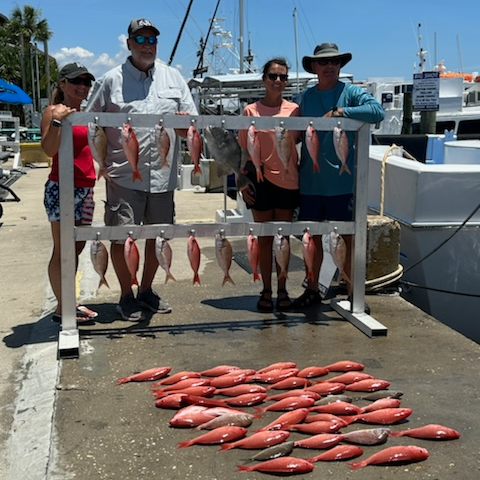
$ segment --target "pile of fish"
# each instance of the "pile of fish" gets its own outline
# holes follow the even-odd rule
[[[324,366],[313,365],[298,369],[296,362],[277,362],[259,369],[243,368],[233,365],[220,365],[201,371],[183,371],[172,374],[169,366],[154,368],[129,376],[118,379],[118,384],[150,381],[156,408],[177,410],[169,422],[169,427],[190,429],[196,432],[208,430],[178,444],[178,449],[196,445],[220,445],[220,451],[234,449],[259,450],[250,457],[248,464],[238,465],[238,471],[257,471],[278,475],[300,474],[313,471],[315,462],[348,460],[365,455],[361,460],[349,462],[351,470],[371,465],[397,465],[422,461],[429,457],[428,449],[409,443],[389,446],[371,454],[366,453],[367,447],[384,444],[392,437],[406,437],[424,440],[452,440],[460,437],[460,433],[452,428],[434,423],[406,429],[398,425],[412,414],[412,409],[401,405],[402,392],[389,389],[390,382],[373,376],[364,372],[364,365],[355,361],[341,360]],[[347,427],[358,422],[372,425],[376,428],[351,429]],[[323,451],[303,458],[299,452],[310,449]],[[268,423],[262,422],[263,416],[277,416]],[[292,434],[298,438],[291,439]]]

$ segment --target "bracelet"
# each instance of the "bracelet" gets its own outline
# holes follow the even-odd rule
[[[56,119],[52,119],[50,123],[51,125],[52,126],[57,128],[62,127],[62,123],[61,121]]]

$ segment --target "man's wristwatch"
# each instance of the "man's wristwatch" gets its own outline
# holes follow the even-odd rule
[[[339,111],[338,112],[338,107],[335,106],[332,110],[332,116],[336,117],[340,117],[341,115]]]
[[[50,123],[51,125],[52,126],[58,128],[62,126],[62,122],[60,120],[56,119],[52,119]]]

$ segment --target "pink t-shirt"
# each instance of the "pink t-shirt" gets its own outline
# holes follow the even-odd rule
[[[260,141],[261,151],[261,159],[263,166],[263,175],[272,183],[282,188],[289,189],[299,189],[298,167],[296,162],[290,162],[288,174],[286,173],[281,160],[278,155],[275,145],[275,130],[260,130],[259,128],[258,133]],[[288,101],[284,99],[279,107],[269,107],[264,105],[259,101],[248,105],[244,108],[243,115],[248,116],[260,116],[281,117],[300,116],[299,106],[295,103]],[[247,138],[248,134],[247,130],[240,130],[238,134],[238,142],[243,148],[247,149]]]

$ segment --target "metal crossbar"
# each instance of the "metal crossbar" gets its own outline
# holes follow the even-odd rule
[[[386,328],[364,313],[366,266],[368,155],[370,130],[368,124],[345,118],[301,117],[257,117],[202,115],[197,116],[144,114],[76,112],[63,122],[59,154],[60,202],[61,221],[60,234],[61,241],[62,321],[58,353],[60,358],[77,357],[79,353],[79,339],[75,311],[75,241],[100,239],[123,239],[130,235],[136,239],[154,238],[161,234],[167,238],[188,237],[193,229],[196,236],[211,236],[223,229],[228,236],[247,236],[251,228],[256,235],[274,235],[280,228],[284,235],[299,235],[308,227],[312,234],[325,234],[336,228],[339,234],[354,234],[354,256],[352,280],[353,286],[353,297],[349,312],[343,315],[369,336],[386,335]],[[355,209],[353,222],[302,222],[230,223],[158,225],[137,225],[117,227],[89,226],[75,227],[73,204],[73,148],[72,125],[88,125],[88,122],[94,122],[103,127],[118,127],[127,121],[133,127],[153,127],[157,124],[172,128],[188,128],[192,123],[199,129],[214,126],[233,130],[246,129],[254,122],[258,129],[272,129],[279,125],[292,130],[305,130],[309,124],[319,131],[331,131],[338,123],[345,131],[356,132],[355,139]],[[368,328],[362,328],[367,316]]]

